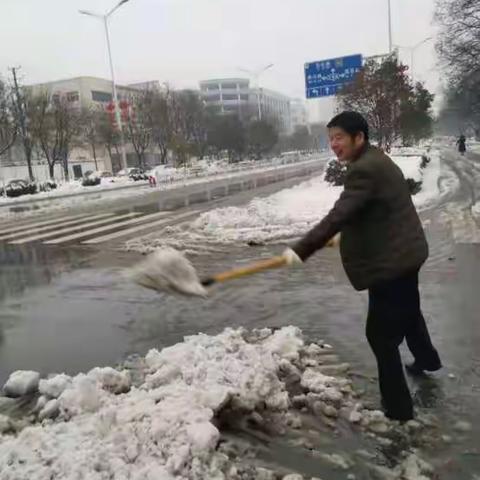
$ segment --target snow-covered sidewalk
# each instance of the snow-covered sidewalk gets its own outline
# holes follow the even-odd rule
[[[292,162],[288,163],[280,159],[276,158],[269,161],[253,162],[243,165],[230,164],[220,167],[216,164],[197,170],[193,169],[173,168],[161,170],[160,181],[156,188],[161,189],[169,189],[181,186],[205,182],[214,179],[230,178],[254,171],[262,172],[296,164]],[[60,184],[57,189],[13,198],[0,196],[0,206],[42,201],[72,196],[114,192],[119,196],[128,196],[132,194],[129,190],[137,190],[134,194],[138,194],[138,189],[149,190],[149,181],[139,181],[135,182],[127,177],[102,178],[100,185],[84,187],[81,181],[73,181]],[[318,155],[303,155],[298,164],[318,158]]]
[[[404,436],[415,435],[418,442],[428,430],[420,420],[401,426],[386,419],[382,412],[367,410],[358,399],[351,382],[345,375],[348,365],[331,365],[332,347],[322,343],[306,343],[297,327],[286,327],[276,331],[265,329],[249,332],[242,329],[228,329],[216,336],[198,335],[186,338],[183,342],[160,351],[152,350],[135,364],[134,381],[130,371],[100,368],[72,377],[63,374],[40,380],[33,373],[19,372],[13,376],[6,388],[12,394],[21,390],[38,388],[40,396],[34,413],[30,418],[17,421],[0,416],[0,476],[2,480],[99,480],[103,479],[126,480],[213,480],[304,479],[293,472],[286,476],[256,465],[254,448],[247,452],[232,441],[222,441],[222,416],[234,418],[236,423],[252,423],[270,425],[273,431],[302,432],[304,418],[313,416],[334,432],[338,421],[346,422],[358,433],[364,432],[384,444],[391,442],[387,437],[393,429],[401,431]],[[320,443],[314,447],[318,461],[345,472],[355,472],[360,465],[389,479],[420,480],[434,471],[412,451],[400,453],[397,467],[390,469],[374,464],[374,455],[337,449],[333,452]]]
[[[137,185],[120,184],[113,187],[109,184],[103,184],[97,187],[84,187],[78,192],[77,187],[73,187],[73,193],[66,193],[59,190],[29,196],[29,195],[11,199],[0,197],[0,217],[25,216],[55,210],[60,210],[77,206],[87,207],[105,201],[114,201],[142,196],[157,192],[167,191],[202,184],[219,180],[226,180],[249,175],[280,171],[284,169],[293,169],[302,167],[325,159],[325,155],[321,154],[306,155],[298,162],[282,164],[278,163],[272,163],[267,166],[243,168],[236,171],[229,171],[222,173],[213,173],[208,175],[177,179],[173,181],[159,184],[155,187],[150,187],[146,182],[141,182]],[[11,211],[9,207],[22,206],[22,212]],[[29,205],[35,205],[34,211],[28,210]]]

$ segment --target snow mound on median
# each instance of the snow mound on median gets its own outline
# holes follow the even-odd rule
[[[0,468],[3,480],[18,479],[41,480],[52,478],[75,479],[80,478],[97,479],[106,478],[125,479],[220,478],[214,461],[215,449],[219,439],[219,431],[212,421],[217,413],[225,406],[249,411],[262,404],[271,409],[283,411],[289,408],[288,392],[277,374],[282,361],[299,355],[299,350],[304,346],[300,331],[292,326],[268,335],[268,340],[249,343],[242,338],[245,331],[228,329],[220,335],[213,337],[201,334],[186,338],[184,342],[159,351],[151,350],[145,358],[145,379],[139,387],[132,387],[127,393],[117,394],[129,387],[129,380],[125,373],[110,368],[93,370],[70,379],[63,375],[42,383],[42,393],[58,396],[58,416],[56,421],[48,420],[41,424],[26,428],[16,437],[0,436]]]
[[[335,187],[325,181],[322,175],[291,188],[285,189],[264,198],[255,198],[247,206],[218,208],[202,214],[193,222],[166,228],[160,232],[152,235],[131,240],[126,245],[127,250],[132,250],[144,253],[151,252],[158,248],[171,247],[195,254],[211,253],[216,245],[239,243],[263,244],[286,241],[303,235],[327,214],[341,194],[343,187]],[[419,211],[430,207],[440,200],[441,196],[449,192],[439,192],[439,179],[441,171],[439,152],[435,151],[431,153],[431,161],[424,169],[420,169],[422,156],[391,157],[402,170],[405,177],[422,182],[422,190],[412,198]]]
[[[198,252],[198,244],[226,244],[240,242],[272,242],[302,235],[325,215],[332,207],[342,191],[342,187],[334,187],[324,181],[322,177],[317,177],[291,188],[285,189],[264,198],[255,198],[246,206],[214,209],[203,214],[194,222],[175,227],[170,227],[157,234],[127,242],[127,249],[145,252],[154,250],[159,247],[170,246],[186,250],[191,249]]]

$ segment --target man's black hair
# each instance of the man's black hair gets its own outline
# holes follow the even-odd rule
[[[346,111],[337,115],[328,123],[327,128],[337,127],[342,129],[352,137],[356,136],[358,133],[362,132],[364,135],[365,141],[369,141],[369,127],[367,122],[363,116],[360,113],[352,111]]]

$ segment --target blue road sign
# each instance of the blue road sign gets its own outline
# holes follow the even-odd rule
[[[308,63],[305,64],[306,98],[317,98],[335,95],[343,86],[353,81],[356,74],[361,70],[363,63],[363,59],[361,54],[349,56],[339,58]]]

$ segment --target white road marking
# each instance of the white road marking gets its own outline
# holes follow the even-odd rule
[[[65,243],[74,240],[90,236],[95,234],[104,232],[115,229],[119,227],[140,223],[167,215],[171,212],[164,211],[153,214],[147,215],[142,216],[142,217],[124,221],[82,232],[66,236],[43,242],[43,243],[52,245]]]
[[[88,223],[89,224],[83,224],[72,227],[61,229],[57,231],[27,237],[17,240],[9,242],[10,244],[19,245],[31,242],[33,241],[56,237],[62,234],[72,232],[80,229],[84,229],[97,226],[104,225],[108,223],[114,222],[118,220],[129,218],[140,215],[139,211],[138,212],[131,213],[113,217]]]
[[[103,243],[108,241],[113,240],[144,230],[150,229],[154,227],[165,225],[185,217],[189,216],[193,216],[199,212],[197,211],[191,211],[169,218],[154,222],[149,223],[148,225],[144,225],[133,228],[128,229],[99,237],[82,242],[82,244],[96,244]]]
[[[40,233],[61,227],[74,226],[72,225],[80,224],[84,222],[91,221],[103,218],[116,216],[111,212],[110,214],[102,214],[93,216],[89,215],[86,217],[79,219],[66,221],[36,228],[22,228],[20,231],[0,236],[0,241],[5,240],[11,239],[24,236],[28,234]]]
[[[18,231],[32,229],[37,227],[41,227],[53,224],[55,225],[58,222],[79,219],[85,219],[91,216],[91,214],[80,214],[82,215],[70,216],[63,216],[39,222],[37,222],[31,217],[30,222],[34,221],[34,223],[26,223],[19,220],[19,224],[12,227],[13,224],[10,224],[10,227],[2,230],[0,233],[2,236],[7,234],[14,233]]]

